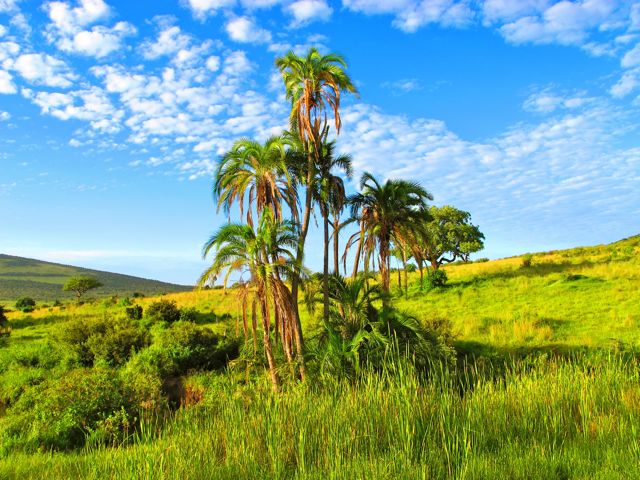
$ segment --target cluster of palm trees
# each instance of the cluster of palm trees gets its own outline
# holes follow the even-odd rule
[[[324,243],[324,258],[321,286],[324,323],[328,325],[330,317],[345,316],[345,325],[355,322],[354,311],[366,312],[374,298],[369,291],[368,273],[376,270],[380,273],[379,297],[385,306],[389,303],[391,250],[402,251],[404,262],[417,251],[425,230],[420,228],[429,217],[427,202],[433,197],[419,184],[402,180],[387,180],[384,184],[365,172],[360,183],[360,193],[347,197],[344,180],[352,177],[351,156],[336,154],[336,142],[328,137],[332,125],[338,135],[341,127],[340,108],[341,94],[358,92],[346,71],[347,64],[341,56],[334,54],[323,55],[313,47],[304,57],[291,52],[275,61],[284,81],[287,99],[291,102],[290,129],[262,143],[248,138],[238,140],[221,159],[215,176],[214,191],[218,204],[230,218],[233,210],[239,212],[241,222],[223,225],[205,244],[204,255],[214,252],[213,264],[200,278],[201,285],[223,273],[225,286],[231,274],[237,275],[245,336],[253,336],[254,351],[258,349],[257,317],[259,309],[262,326],[262,343],[274,389],[278,388],[279,381],[273,342],[279,343],[284,357],[296,376],[305,379],[304,344],[298,304],[299,293],[307,275],[303,262],[310,221],[317,211],[321,215]],[[340,264],[339,233],[348,224],[357,225],[356,231],[347,241],[342,259],[346,273],[347,250],[356,245],[352,277],[355,283],[360,265],[363,271],[356,289],[355,307],[347,314],[336,300],[336,289],[349,290],[346,280],[336,280]],[[329,269],[331,240],[333,240],[333,281]],[[347,207],[350,214],[346,221],[341,218]]]

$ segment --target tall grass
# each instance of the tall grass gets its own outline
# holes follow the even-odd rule
[[[421,379],[411,368],[396,365],[381,374],[368,374],[355,383],[327,378],[312,385],[295,385],[277,395],[272,394],[267,383],[243,387],[232,375],[220,376],[200,405],[181,410],[160,429],[158,422],[148,418],[130,443],[117,448],[89,448],[74,454],[13,455],[0,461],[0,477],[7,478],[230,479],[239,478],[300,479],[353,478],[425,479],[434,478],[489,479],[640,478],[640,393],[637,363],[610,356],[596,360],[539,362],[535,366],[516,364],[504,371],[483,370],[471,366],[457,375],[443,369],[434,372],[428,382]]]

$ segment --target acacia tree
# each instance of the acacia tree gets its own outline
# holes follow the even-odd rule
[[[452,262],[458,259],[468,262],[469,254],[482,250],[484,246],[484,235],[480,232],[479,228],[471,223],[471,217],[470,213],[448,205],[441,207],[431,206],[428,211],[429,217],[421,224],[421,234],[419,238],[418,246],[420,253],[416,259],[421,269],[424,261],[429,262],[434,271],[444,264]]]
[[[70,291],[75,292],[77,301],[80,301],[81,297],[88,291],[101,287],[103,284],[93,277],[85,276],[79,276],[70,278],[64,285],[63,288],[64,291]]]
[[[387,180],[384,184],[380,184],[370,173],[364,173],[360,183],[361,192],[349,197],[348,201],[351,211],[350,221],[360,224],[360,231],[354,234],[347,243],[347,248],[357,241],[358,245],[354,267],[354,278],[357,271],[357,266],[362,254],[366,273],[373,256],[377,251],[381,282],[381,288],[387,299],[390,289],[389,266],[391,243],[402,245],[406,238],[407,230],[413,229],[424,218],[427,200],[432,200],[432,195],[417,183],[403,180]]]
[[[342,56],[335,54],[322,55],[316,48],[311,48],[303,58],[290,51],[284,56],[276,59],[276,65],[280,71],[285,85],[286,97],[291,103],[290,122],[292,131],[296,132],[306,157],[305,179],[301,179],[306,188],[303,218],[299,230],[299,235],[296,252],[296,262],[301,268],[312,208],[315,172],[321,152],[321,146],[326,140],[329,130],[328,114],[332,114],[336,133],[339,134],[341,126],[340,105],[342,92],[357,93],[357,89],[345,71],[347,64]],[[299,337],[297,341],[298,355],[302,359],[303,340],[297,302],[300,278],[299,270],[292,280],[292,293]]]

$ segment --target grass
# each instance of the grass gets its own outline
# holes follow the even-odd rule
[[[417,273],[411,274],[408,298],[396,292],[395,305],[425,321],[442,318],[452,324],[460,357],[455,371],[435,370],[427,381],[407,366],[392,364],[384,374],[368,374],[355,383],[313,374],[313,382],[288,385],[278,396],[271,393],[267,378],[260,376],[247,384],[240,366],[224,374],[209,372],[194,373],[183,380],[195,403],[160,419],[146,418],[126,443],[115,447],[89,446],[77,452],[28,454],[15,451],[0,459],[0,478],[231,479],[235,478],[304,479],[346,478],[461,479],[581,479],[640,478],[634,466],[640,461],[640,356],[640,236],[609,245],[535,254],[530,267],[523,267],[521,257],[446,267],[449,287],[420,292]],[[21,392],[53,375],[63,375],[64,354],[54,339],[69,321],[79,318],[124,315],[124,306],[107,301],[38,309],[30,314],[8,313],[14,332],[0,352],[0,397],[10,404]],[[181,307],[197,309],[197,322],[221,334],[234,335],[239,305],[233,289],[166,294]],[[303,324],[308,336],[318,325],[304,312]],[[135,300],[145,308],[155,297]]]
[[[551,479],[640,478],[640,474],[629,467],[640,462],[640,447],[637,437],[640,426],[637,366],[614,356],[592,363],[590,368],[571,363],[545,363],[525,371],[517,366],[505,373],[499,381],[468,378],[469,383],[461,393],[459,379],[442,372],[425,385],[407,368],[388,376],[369,375],[356,385],[339,381],[314,387],[294,387],[274,398],[266,385],[245,389],[232,382],[219,381],[201,405],[182,410],[160,430],[149,420],[130,445],[113,448],[91,448],[72,454],[14,455],[0,462],[0,476],[11,478],[94,478],[195,479],[268,478],[272,479],[369,478]]]

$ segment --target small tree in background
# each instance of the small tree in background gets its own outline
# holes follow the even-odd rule
[[[78,302],[81,298],[87,291],[101,287],[103,285],[96,278],[90,277],[79,276],[77,277],[73,277],[68,280],[63,287],[63,291],[71,291],[75,292]]]
[[[15,305],[16,309],[20,310],[24,312],[31,312],[35,309],[36,303],[34,299],[29,297],[23,297],[17,301]]]

